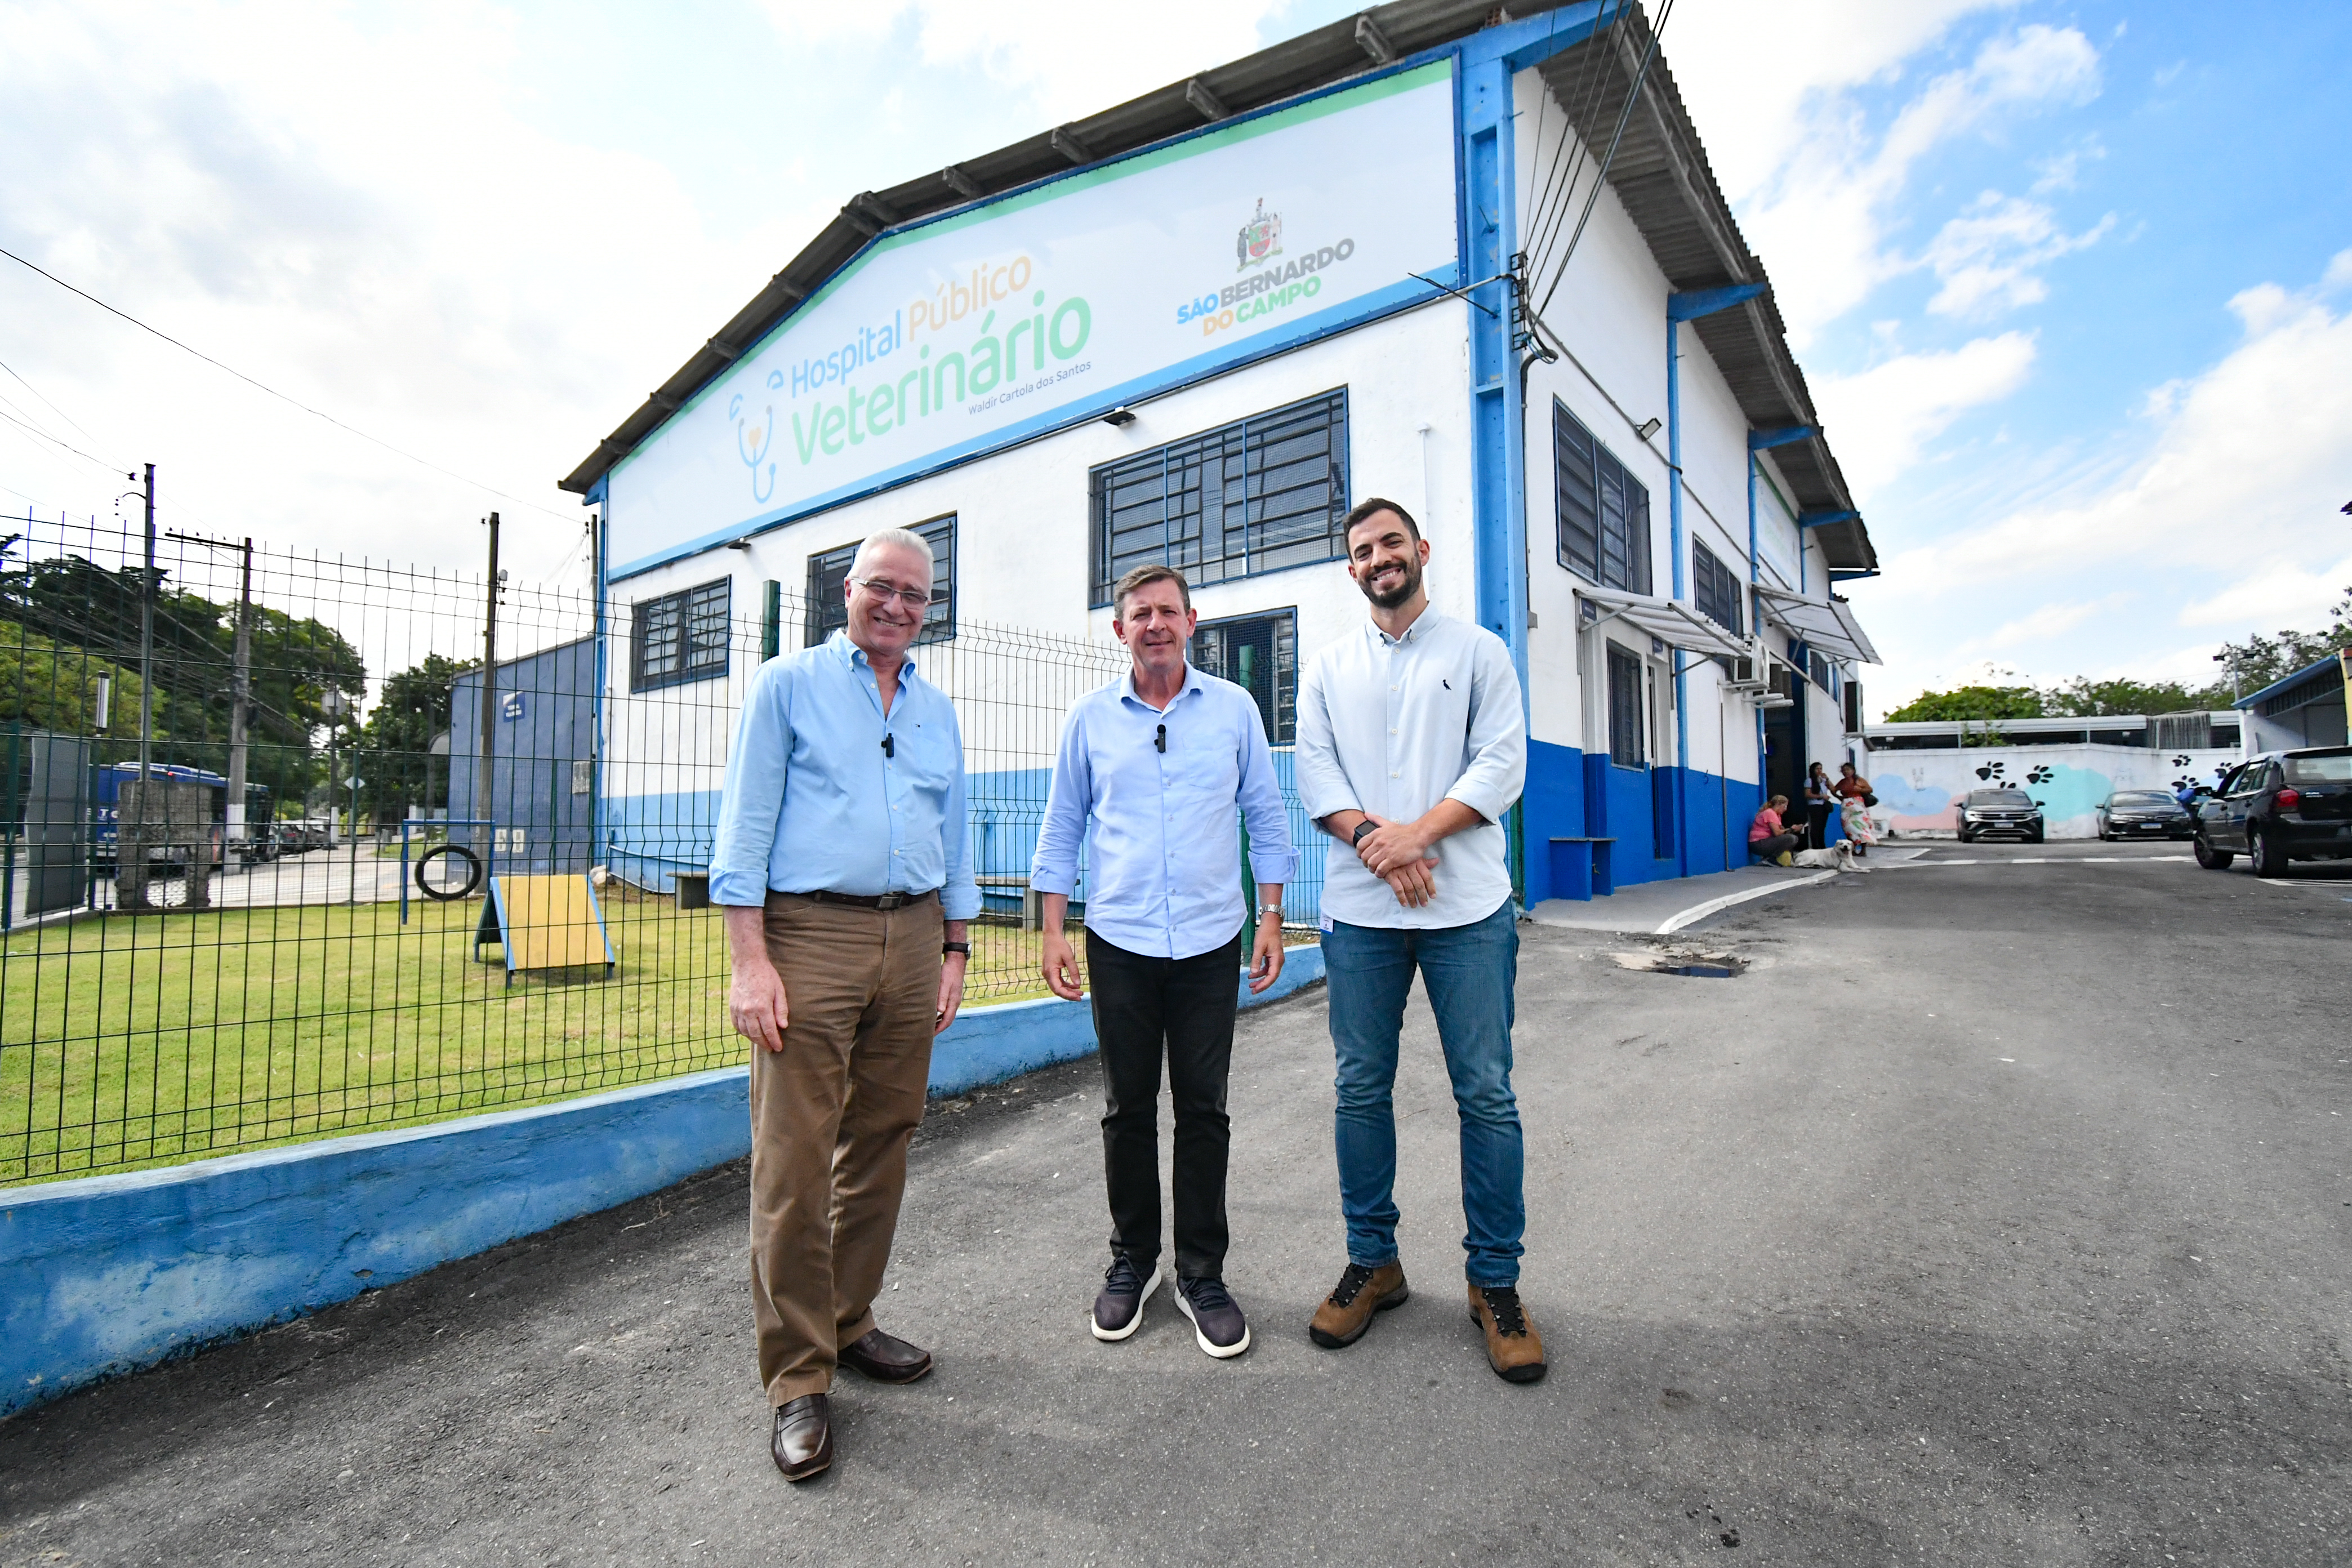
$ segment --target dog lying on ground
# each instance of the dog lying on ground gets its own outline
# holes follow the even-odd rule
[[[1791,858],[1793,866],[1799,868],[1826,869],[1841,872],[1867,873],[1871,868],[1863,863],[1852,842],[1843,840],[1831,847],[1820,849],[1807,849],[1795,852]]]

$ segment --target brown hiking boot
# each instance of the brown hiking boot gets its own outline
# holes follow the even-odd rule
[[[1499,1376],[1513,1383],[1529,1383],[1542,1379],[1547,1369],[1542,1342],[1513,1287],[1480,1287],[1474,1284],[1467,1287],[1471,1319],[1483,1331],[1489,1363]]]
[[[1310,1323],[1309,1333],[1312,1342],[1325,1348],[1342,1348],[1364,1335],[1376,1311],[1390,1310],[1403,1303],[1411,1294],[1400,1262],[1392,1261],[1371,1269],[1350,1262],[1329,1297],[1319,1305]]]

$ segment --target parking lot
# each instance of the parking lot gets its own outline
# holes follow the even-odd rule
[[[1461,1301],[1454,1124],[1427,1013],[1415,1003],[1399,1097],[1404,1260],[1417,1294],[1349,1351],[1315,1349],[1303,1324],[1343,1261],[1329,1143],[1330,1058],[1319,989],[1242,1021],[1234,1067],[1232,1285],[1259,1338],[1238,1363],[1211,1363],[1162,1296],[1136,1340],[1103,1346],[1084,1331],[1105,1234],[1093,1064],[1078,1062],[934,1110],[919,1141],[882,1323],[934,1349],[938,1373],[904,1389],[841,1380],[835,1472],[794,1489],[770,1468],[743,1279],[744,1173],[736,1166],[262,1335],[0,1423],[0,1563],[313,1561],[355,1550],[392,1563],[1686,1563],[1730,1552],[1775,1563],[2316,1563],[2352,1561],[2352,866],[2301,866],[2281,881],[2197,868],[2179,845],[1954,846],[1736,907],[1666,939],[1524,926],[1517,1037],[1531,1222],[1523,1290],[1552,1352],[1548,1381],[1511,1387],[1487,1372]],[[1733,979],[1681,979],[1632,966],[1666,959],[1727,959]]]

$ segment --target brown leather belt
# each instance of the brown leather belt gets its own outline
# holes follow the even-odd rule
[[[879,910],[890,910],[938,898],[937,889],[921,892],[893,892],[877,896],[856,895],[823,890],[789,894],[785,896],[804,898],[819,903],[830,903]]]

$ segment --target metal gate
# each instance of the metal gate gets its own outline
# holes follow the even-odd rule
[[[85,898],[88,864],[89,793],[91,747],[85,739],[48,731],[12,730],[7,740],[7,878],[0,891],[0,929],[11,929],[16,921],[81,905]]]

